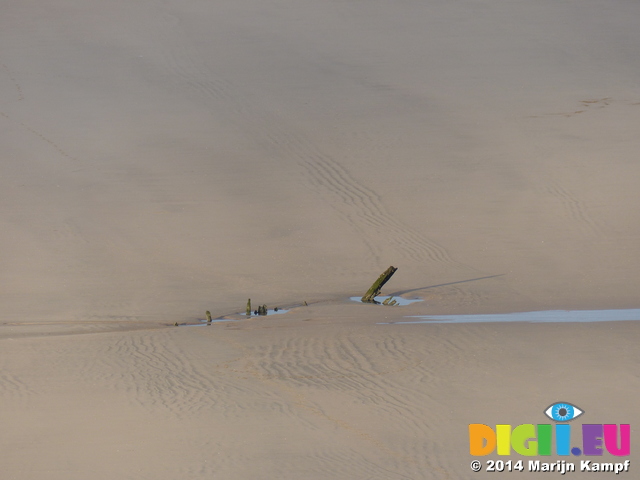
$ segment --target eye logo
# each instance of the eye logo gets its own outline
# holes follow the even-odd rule
[[[486,456],[494,452],[500,456],[509,456],[513,452],[526,457],[556,455],[562,457],[577,456],[601,456],[606,452],[611,455],[619,457],[630,455],[631,424],[600,424],[594,423],[575,425],[568,423],[586,413],[575,405],[567,402],[556,402],[547,407],[543,413],[556,424],[518,424],[513,429],[511,424],[498,424],[493,427],[483,424],[469,424],[469,453],[474,456]],[[576,439],[572,440],[572,427],[579,429],[582,434],[582,443],[575,446]],[[585,465],[591,464],[591,460],[582,460],[581,465],[582,471],[601,471],[599,470],[585,470]],[[535,462],[529,461],[530,468]],[[535,471],[555,471],[551,469]],[[567,466],[574,464],[569,462]]]
[[[584,412],[576,406],[566,402],[558,402],[549,406],[544,412],[549,418],[557,422],[566,422],[571,421],[582,415]]]

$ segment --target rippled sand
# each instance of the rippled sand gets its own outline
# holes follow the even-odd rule
[[[377,325],[402,320],[405,315],[489,314],[528,311],[638,308],[640,214],[637,184],[640,112],[637,3],[614,0],[610,2],[385,1],[236,0],[46,1],[4,2],[0,19],[0,433],[2,479],[349,478],[470,478],[466,423],[538,423],[551,401],[571,401],[586,411],[585,421],[635,422],[632,400],[638,393],[635,323],[548,325]],[[400,268],[383,293],[424,298],[424,302],[385,310],[352,303],[389,264]],[[248,296],[257,303],[294,308],[287,314],[191,329],[171,326],[244,311]]]

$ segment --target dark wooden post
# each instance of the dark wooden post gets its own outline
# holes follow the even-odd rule
[[[390,266],[386,271],[382,273],[379,277],[373,284],[367,292],[360,300],[364,303],[380,303],[376,301],[375,302],[375,298],[380,292],[385,283],[390,279],[397,270],[397,267]]]

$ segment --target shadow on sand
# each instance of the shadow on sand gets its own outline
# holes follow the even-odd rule
[[[427,286],[413,289],[398,291],[392,293],[391,296],[398,296],[410,293],[428,289],[464,283],[494,278],[499,277],[506,275],[507,274],[498,274],[494,275],[464,280],[446,283],[434,285]]]

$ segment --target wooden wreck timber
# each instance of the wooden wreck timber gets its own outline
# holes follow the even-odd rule
[[[378,303],[375,298],[380,292],[385,283],[390,279],[397,270],[396,267],[391,266],[386,270],[385,270],[373,284],[367,292],[360,300],[364,303]]]

